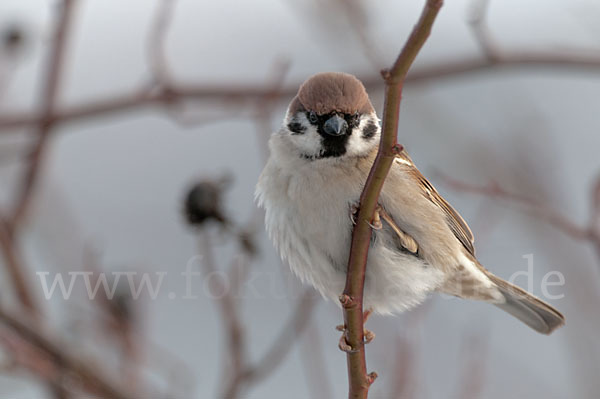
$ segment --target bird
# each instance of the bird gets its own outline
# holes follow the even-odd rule
[[[281,257],[302,281],[313,286],[323,297],[337,301],[344,288],[356,207],[368,175],[377,154],[381,133],[380,121],[362,82],[353,75],[339,72],[324,72],[311,76],[300,86],[296,96],[291,100],[281,126],[269,139],[270,155],[256,185],[255,196],[258,206],[264,209],[266,230]],[[548,334],[565,323],[564,316],[549,304],[486,270],[476,258],[473,235],[467,223],[420,172],[403,148],[396,156],[382,189],[378,202],[378,219],[375,223],[366,265],[363,302],[364,308],[376,314],[397,314],[421,304],[433,293],[442,293],[461,298],[487,302],[509,313],[539,333]]]

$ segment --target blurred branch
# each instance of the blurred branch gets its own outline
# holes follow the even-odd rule
[[[471,13],[468,21],[474,36],[480,47],[480,48],[488,60],[492,62],[500,58],[497,46],[492,37],[486,22],[486,18],[489,7],[490,0],[477,0],[472,2],[471,7],[472,5]]]
[[[33,320],[39,313],[26,278],[25,269],[18,254],[18,244],[15,233],[28,209],[36,182],[40,172],[40,167],[53,123],[52,118],[55,108],[65,52],[75,4],[75,0],[63,0],[59,5],[59,12],[54,24],[53,41],[51,45],[41,91],[40,118],[35,130],[36,140],[26,158],[25,170],[19,181],[13,207],[8,216],[0,218],[0,245],[11,280],[21,304]],[[54,347],[33,329],[28,329],[27,325],[9,315],[2,312],[0,316],[1,321],[10,327],[19,335],[40,349],[48,353],[52,359],[56,360],[54,370],[58,380],[62,379],[64,369],[73,366],[73,372],[78,372],[82,379],[87,381],[105,394],[116,394],[115,398],[126,398],[98,377],[95,373],[79,362],[71,363],[72,360],[56,352]],[[54,378],[47,381],[51,392],[58,398],[64,398],[68,395],[65,390]]]
[[[115,339],[120,346],[120,350],[122,373],[123,381],[126,381],[129,387],[135,391],[139,381],[139,372],[138,368],[141,363],[140,359],[141,355],[138,346],[141,340],[134,336],[135,318],[133,307],[134,303],[130,294],[121,292],[119,294],[117,286],[110,299],[106,292],[98,292],[94,299],[93,304],[102,312],[101,317],[98,317],[98,324],[102,325],[108,333],[107,335]],[[103,271],[98,262],[98,254],[90,247],[85,247],[83,255],[83,268],[90,274],[91,286],[96,287],[100,285]]]
[[[166,52],[166,47],[167,35],[172,22],[177,0],[159,0],[159,4],[156,10],[153,23],[149,33],[148,44],[149,64],[152,72],[153,84],[159,87],[170,81],[171,75]]]
[[[102,99],[91,100],[86,103],[68,106],[62,109],[57,109],[48,119],[54,126],[106,116],[115,116],[151,108],[170,106],[185,101],[209,101],[227,106],[250,106],[272,94],[272,89],[261,84],[197,84],[193,83],[179,84],[169,83],[167,87],[163,86],[161,90],[145,86],[130,93],[125,93]],[[600,73],[600,55],[587,52],[561,52],[519,51],[504,51],[500,57],[493,60],[476,56],[453,61],[438,62],[433,66],[420,68],[410,73],[405,80],[405,84],[419,84],[439,80],[472,76],[478,73],[495,72],[513,69],[523,70],[545,68],[561,70],[573,69]],[[8,132],[15,129],[25,128],[40,124],[43,118],[36,113],[24,112],[15,112],[5,115],[0,115],[0,131]],[[296,94],[299,83],[294,83],[279,90],[274,100],[289,99]],[[376,76],[363,76],[359,78],[369,90],[373,90],[382,87],[381,78]]]
[[[245,371],[244,376],[247,380],[255,383],[263,379],[274,371],[283,361],[293,347],[293,343],[297,340],[309,323],[309,319],[315,304],[313,290],[306,289],[298,301],[292,314],[288,321],[263,357],[252,366]]]
[[[41,93],[40,117],[35,130],[36,140],[27,156],[25,170],[20,180],[13,208],[10,214],[0,219],[0,244],[10,276],[17,292],[17,296],[24,307],[33,314],[38,312],[24,274],[25,270],[17,255],[17,249],[18,245],[15,239],[15,232],[28,207],[39,172],[41,162],[48,137],[52,127],[52,116],[55,111],[55,106],[65,49],[72,17],[75,0],[63,0],[59,5],[59,14],[54,25],[54,37],[49,53],[48,63]]]
[[[31,199],[33,190],[38,177],[48,138],[55,122],[54,118],[58,89],[61,78],[65,51],[68,41],[76,0],[63,0],[59,5],[59,14],[54,25],[54,36],[49,52],[48,64],[41,93],[40,116],[35,133],[37,140],[28,156],[24,174],[20,182],[21,185],[18,190],[13,211],[7,224],[11,230],[16,229],[27,210]]]
[[[438,173],[445,184],[456,191],[476,194],[495,199],[506,200],[526,206],[531,214],[535,214],[541,219],[566,235],[577,241],[587,242],[593,245],[596,252],[597,258],[600,262],[600,177],[596,181],[592,191],[591,208],[591,213],[589,221],[586,226],[581,226],[549,207],[541,201],[507,191],[496,183],[492,182],[485,186],[480,186],[466,183],[443,174]]]
[[[17,245],[7,223],[0,218],[0,248],[4,261],[8,276],[15,290],[18,299],[26,311],[32,315],[37,315],[39,311],[31,291],[25,272],[25,268],[21,260],[21,256]]]
[[[245,366],[245,358],[246,354],[245,345],[245,335],[242,322],[240,318],[234,296],[234,292],[228,287],[211,277],[212,288],[221,294],[218,301],[221,316],[227,336],[227,346],[229,355],[230,365],[226,364],[224,370],[230,375],[229,379],[230,383],[227,386],[222,397],[228,399],[237,397],[241,386],[239,382]],[[215,262],[215,258],[213,254],[213,246],[210,240],[209,232],[203,231],[201,239],[201,252],[206,276],[213,276],[218,270]],[[228,379],[222,378],[222,382]]]
[[[350,24],[353,28],[359,40],[359,43],[365,56],[374,68],[375,70],[379,70],[383,64],[383,59],[378,51],[378,45],[371,37],[369,33],[369,27],[367,21],[367,13],[366,9],[369,3],[359,0],[336,0],[335,2],[338,7],[346,16]]]
[[[419,343],[411,342],[408,337],[398,337],[395,343],[395,362],[390,397],[398,399],[415,399],[418,373],[415,373],[416,365],[418,360],[417,351]]]
[[[127,391],[110,381],[104,376],[96,365],[91,365],[87,362],[68,354],[70,351],[56,343],[44,334],[41,326],[31,321],[27,322],[10,313],[3,308],[0,308],[0,322],[15,333],[17,337],[25,341],[34,348],[44,353],[55,367],[66,370],[80,378],[81,382],[93,392],[95,392],[103,397],[114,399],[127,399],[134,398]]]
[[[495,182],[483,186],[471,184],[455,179],[442,173],[438,172],[444,184],[456,191],[481,195],[492,198],[506,200],[527,206],[530,211],[566,235],[576,240],[593,241],[600,239],[593,230],[593,226],[581,227],[564,216],[550,208],[541,201],[518,194],[507,191]]]
[[[222,294],[218,300],[221,315],[227,335],[227,347],[231,364],[226,364],[225,369],[229,377],[220,379],[226,382],[221,397],[228,399],[237,398],[245,386],[257,384],[270,375],[282,362],[294,346],[294,344],[307,325],[314,303],[311,292],[307,289],[298,301],[295,309],[286,324],[262,357],[252,365],[247,359],[245,342],[246,334],[241,320],[237,303],[234,296],[239,288],[239,279],[231,279],[234,283],[227,286],[218,284],[211,278],[212,289]],[[214,275],[217,271],[215,259],[209,233],[204,231],[201,238],[201,251],[206,275]],[[233,266],[228,274],[231,278],[235,271]]]
[[[366,398],[370,386],[376,377],[375,373],[367,374],[364,341],[363,298],[366,264],[372,232],[371,227],[375,216],[379,195],[386,177],[396,155],[401,149],[397,142],[398,121],[403,84],[409,69],[431,32],[431,28],[442,5],[442,0],[427,0],[425,4],[420,18],[391,69],[382,71],[382,75],[385,81],[385,103],[383,116],[382,133],[379,149],[361,195],[357,222],[353,230],[345,289],[340,299],[343,308],[345,328],[344,338],[351,349],[347,354],[350,398]]]

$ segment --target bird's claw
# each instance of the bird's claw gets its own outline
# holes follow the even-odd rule
[[[347,353],[352,353],[356,351],[347,343],[345,335],[345,331],[341,336],[339,340],[338,346],[340,350]]]
[[[367,344],[373,341],[375,337],[375,333],[372,332],[372,331],[365,329],[363,330],[364,338],[364,342]]]
[[[367,223],[375,230],[381,230],[383,226],[380,215],[380,212],[382,209],[380,205],[377,205],[372,223]],[[356,221],[358,214],[359,209],[358,204],[350,204],[350,219],[353,225],[356,225]]]
[[[356,349],[353,349],[351,345],[349,345],[346,339],[346,325],[337,325],[335,329],[342,332],[338,345],[339,349],[345,352],[349,353],[353,353],[357,351]],[[375,333],[367,329],[363,329],[364,344],[367,344],[373,341],[375,337]],[[367,322],[372,312],[371,310],[366,310],[363,314],[363,326]]]
[[[380,212],[382,209],[380,205],[377,205],[374,215],[372,223],[368,223],[374,230],[381,230],[383,226],[381,221]]]
[[[356,220],[358,213],[359,209],[358,204],[354,203],[350,205],[350,214],[349,212],[350,219],[353,225],[356,225]]]

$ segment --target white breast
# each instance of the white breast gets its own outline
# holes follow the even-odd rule
[[[352,227],[349,211],[350,205],[358,200],[367,171],[361,171],[353,163],[332,159],[314,161],[296,160],[290,163],[272,156],[259,179],[256,191],[259,204],[266,210],[266,228],[282,258],[288,262],[293,272],[304,281],[312,285],[326,297],[336,301],[345,286],[345,273],[348,259]],[[423,301],[428,293],[440,285],[444,279],[442,273],[414,256],[398,250],[392,234],[386,230],[378,232],[369,254],[365,287],[365,308],[370,308],[379,313],[400,312]]]

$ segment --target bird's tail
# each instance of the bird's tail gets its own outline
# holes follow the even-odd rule
[[[506,281],[488,272],[487,274],[489,278],[498,288],[506,300],[504,303],[499,303],[495,305],[523,322],[533,329],[544,334],[549,334],[565,323],[565,318],[559,311],[521,288]]]

